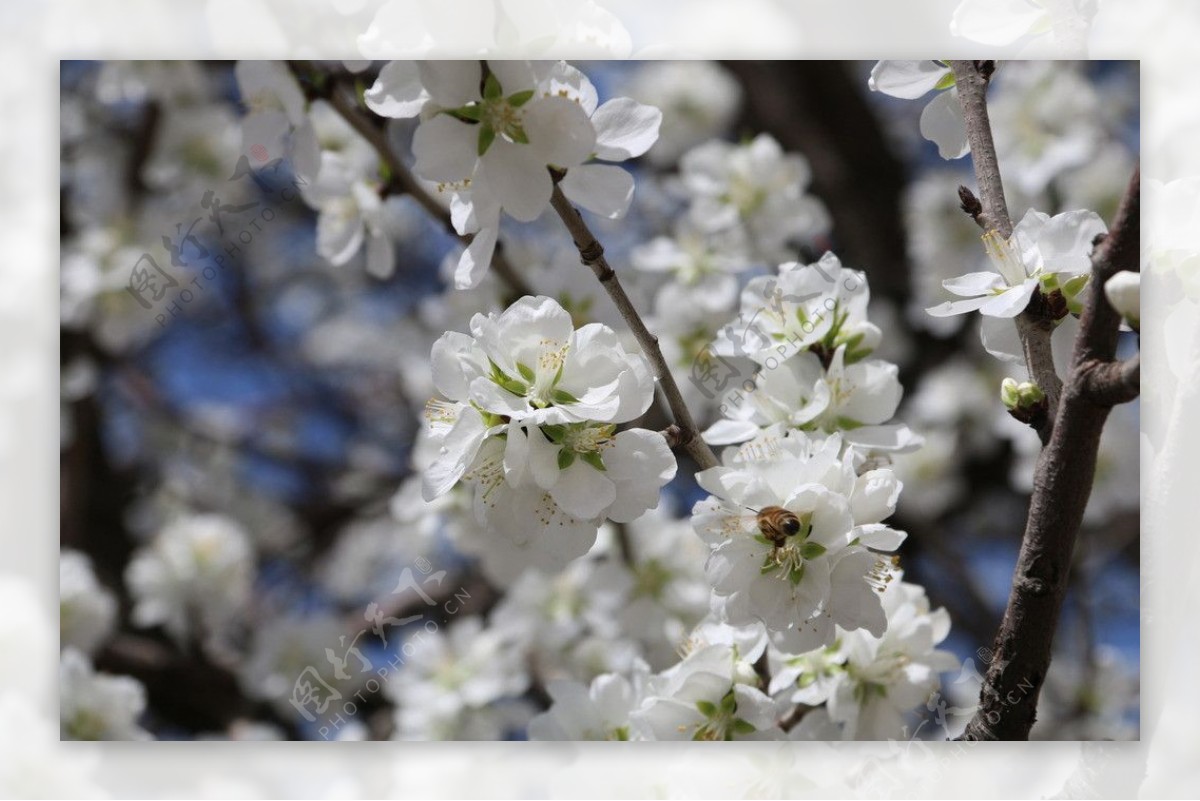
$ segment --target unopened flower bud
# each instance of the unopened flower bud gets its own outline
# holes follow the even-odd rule
[[[1140,273],[1121,271],[1112,276],[1105,284],[1105,294],[1113,307],[1135,331],[1139,329],[1140,317]]]

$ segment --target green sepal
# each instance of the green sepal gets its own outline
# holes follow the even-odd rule
[[[706,717],[713,717],[717,712],[717,706],[711,702],[704,700],[699,700],[695,702],[696,709]]]
[[[516,366],[519,373],[526,381],[532,383],[535,379],[535,374],[531,367],[517,361]]]
[[[606,468],[602,461],[600,453],[596,451],[590,451],[578,455],[583,461],[599,471],[605,472]]]
[[[803,559],[808,560],[814,559],[819,557],[825,553],[827,549],[822,545],[818,543],[809,541],[811,542],[804,542],[800,547],[800,553]]]
[[[477,104],[470,104],[448,111],[447,113],[463,121],[470,122],[479,122],[482,117],[482,107]]]
[[[557,405],[578,403],[580,401],[573,395],[565,390],[557,389],[551,393],[551,400]]]
[[[496,133],[493,127],[487,123],[483,123],[480,128],[478,143],[477,155],[482,156],[486,153],[495,139]]]
[[[732,729],[735,734],[742,735],[747,735],[755,732],[756,730],[755,726],[744,719],[738,718],[732,722]]]
[[[565,449],[559,451],[557,459],[558,468],[561,470],[565,470],[574,463],[576,456],[575,452]]]
[[[499,99],[502,95],[502,88],[498,80],[493,73],[489,72],[485,80],[483,91],[483,98],[490,100]]]
[[[946,74],[935,84],[934,89],[938,91],[949,89],[955,86],[956,81],[953,72],[950,72]]]
[[[535,95],[535,90],[529,89],[514,94],[509,97],[508,100],[509,105],[513,107],[518,108],[522,106],[530,100]]]

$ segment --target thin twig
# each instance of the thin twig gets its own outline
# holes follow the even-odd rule
[[[581,262],[592,270],[614,303],[648,359],[666,397],[678,432],[673,443],[684,448],[702,470],[720,464],[702,438],[658,344],[658,338],[650,332],[626,293],[615,272],[606,259],[603,247],[555,181],[551,204],[569,231],[580,254]]]
[[[1006,239],[1012,235],[1013,227],[1006,202],[986,102],[986,91],[993,66],[989,62],[951,61],[974,169],[980,193],[978,213],[972,206],[970,213],[985,230],[996,231]],[[1044,304],[1032,302],[1015,320],[1030,376],[1046,395],[1048,412],[1037,430],[1044,444],[1048,441],[1063,385],[1054,368],[1051,340],[1056,321]]]

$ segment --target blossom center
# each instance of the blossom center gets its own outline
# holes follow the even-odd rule
[[[1025,266],[1015,244],[1011,238],[1006,239],[996,231],[992,230],[985,233],[982,238],[985,249],[991,261],[1008,286],[1016,286],[1022,284],[1028,276]]]

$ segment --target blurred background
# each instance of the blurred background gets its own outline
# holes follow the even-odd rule
[[[414,612],[395,603],[398,581],[442,575],[432,591],[440,605],[462,592],[455,627],[486,615],[493,627],[542,609],[548,624],[521,640],[543,671],[601,672],[625,663],[606,627],[617,611],[588,596],[599,570],[569,570],[560,577],[513,576],[492,565],[460,497],[427,506],[413,483],[422,455],[420,412],[430,396],[429,347],[445,330],[465,330],[471,314],[503,309],[521,282],[556,298],[579,318],[622,325],[554,219],[504,229],[505,253],[517,280],[491,274],[476,290],[455,291],[447,280],[459,243],[411,197],[389,193],[370,147],[322,100],[306,111],[320,146],[375,174],[382,207],[369,224],[301,185],[285,160],[272,170],[244,171],[243,117],[257,109],[239,86],[233,62],[63,62],[61,70],[61,631],[65,693],[106,676],[123,677],[124,714],[77,715],[63,702],[63,738],[521,738],[525,721],[547,700],[536,680],[500,708],[405,716],[405,699],[431,677],[341,689],[360,694],[352,721],[332,728],[290,704],[296,678],[331,652],[354,665],[348,646],[377,666],[399,658],[412,628],[371,626]],[[924,733],[945,737],[947,708],[970,708],[1005,603],[1026,509],[1038,437],[1005,414],[997,395],[1008,368],[981,350],[975,316],[935,320],[922,310],[944,299],[941,280],[984,267],[978,229],[958,208],[957,186],[973,186],[969,160],[944,161],[918,131],[923,101],[900,101],[867,90],[871,62],[599,62],[578,64],[606,97],[628,95],[664,110],[661,141],[633,166],[638,187],[627,219],[593,226],[685,383],[695,356],[736,312],[736,303],[695,313],[662,300],[668,275],[646,268],[645,243],[673,234],[686,201],[686,153],[713,138],[743,144],[765,134],[801,161],[802,197],[824,209],[824,218],[781,245],[789,258],[812,262],[827,249],[868,276],[872,320],[886,332],[877,356],[898,363],[905,396],[898,416],[925,438],[925,448],[894,461],[905,486],[893,524],[910,533],[901,551],[903,568],[954,621],[949,646],[965,661],[962,674],[944,677],[946,702],[929,710]],[[1034,737],[1053,739],[1130,739],[1138,737],[1139,613],[1138,409],[1137,403],[1116,409],[1109,422]],[[1011,213],[1089,208],[1110,219],[1138,154],[1138,76],[1135,62],[1004,62],[991,90],[992,117]],[[632,533],[648,542],[664,530],[697,559],[691,586],[702,581],[703,553],[686,523],[686,510],[701,496],[683,463],[659,510]],[[706,611],[706,597],[681,591],[662,625],[686,630]],[[315,65],[348,87],[368,88],[381,65]],[[409,122],[380,128],[402,159],[411,164]],[[369,260],[354,231],[386,240],[391,264]],[[689,399],[703,426],[715,420],[718,400],[694,390]],[[773,267],[779,252],[738,266],[740,283]],[[649,637],[633,649],[659,666],[670,661]]]

